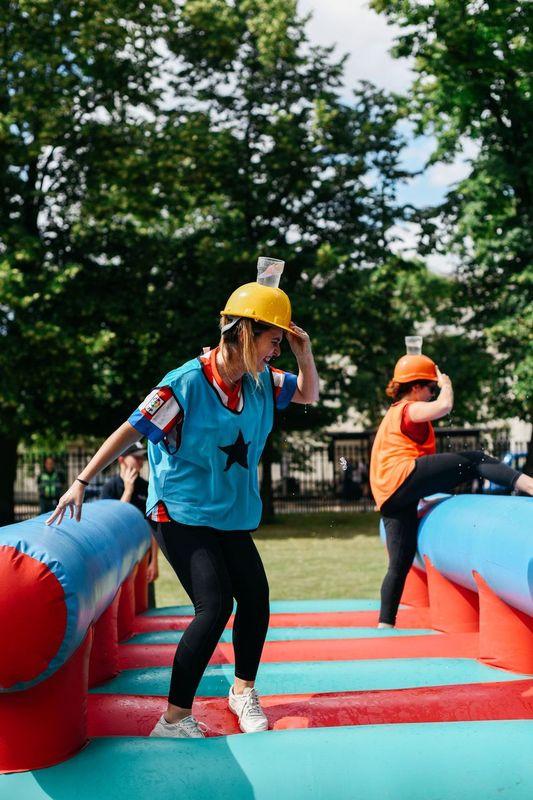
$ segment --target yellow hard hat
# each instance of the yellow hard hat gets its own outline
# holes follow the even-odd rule
[[[285,292],[278,288],[265,286],[256,282],[252,282],[239,287],[231,294],[221,315],[240,318],[244,317],[292,332],[289,326],[291,321],[291,304],[289,298]]]

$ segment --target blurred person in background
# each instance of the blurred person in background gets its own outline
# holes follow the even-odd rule
[[[61,496],[65,489],[65,476],[57,467],[53,456],[48,455],[44,458],[41,471],[37,478],[37,482],[39,498],[40,513],[47,513],[53,510],[56,506]]]

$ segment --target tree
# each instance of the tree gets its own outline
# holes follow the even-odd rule
[[[298,16],[295,2],[284,0],[185,0],[180,22],[168,44],[181,61],[175,77],[177,115],[186,115],[195,107],[208,117],[213,143],[209,150],[210,180],[220,185],[220,193],[207,195],[212,202],[196,211],[204,221],[202,234],[188,253],[189,268],[201,270],[208,254],[212,277],[225,295],[238,283],[255,278],[251,265],[258,254],[271,254],[288,262],[281,284],[292,298],[294,318],[311,332],[327,403],[308,413],[294,408],[282,418],[288,428],[316,428],[332,421],[354,404],[373,421],[378,416],[395,353],[403,352],[403,335],[428,314],[429,301],[421,286],[438,283],[429,277],[422,263],[407,262],[392,253],[393,226],[406,215],[396,200],[397,184],[405,175],[399,164],[403,141],[396,128],[400,113],[394,98],[366,83],[358,87],[349,105],[339,99],[344,60],[335,60],[331,48],[312,47],[306,34],[306,20]],[[292,367],[290,359],[280,363]],[[263,472],[268,483],[268,467]]]
[[[351,104],[341,102],[339,95],[344,60],[334,61],[331,48],[311,47],[305,31],[306,20],[297,16],[296,3],[270,0],[188,0],[183,4],[181,23],[168,43],[183,62],[176,76],[177,116],[199,107],[208,119],[214,143],[209,153],[210,178],[221,190],[198,215],[206,220],[202,233],[187,256],[199,269],[208,252],[214,278],[227,294],[237,283],[255,277],[251,266],[258,253],[269,253],[288,261],[281,283],[293,300],[294,316],[312,331],[327,390],[341,403],[335,411],[321,411],[331,419],[357,399],[364,411],[375,415],[376,387],[371,385],[389,375],[391,355],[400,346],[397,339],[425,314],[432,303],[425,290],[442,282],[428,274],[422,262],[406,261],[393,253],[394,225],[408,213],[396,201],[398,183],[406,176],[399,163],[403,141],[396,126],[401,115],[394,98],[366,83],[358,87]],[[344,372],[335,357],[342,356],[346,365]],[[347,374],[355,368],[356,378]]]
[[[117,266],[113,243],[105,240],[100,220],[107,219],[107,233],[120,232],[126,254],[133,255],[134,267],[127,263],[119,278],[122,287],[147,257],[138,247],[154,204],[147,203],[144,194],[150,173],[150,145],[154,135],[153,111],[161,92],[153,87],[161,62],[156,43],[171,20],[172,4],[166,1],[133,3],[128,0],[82,3],[71,0],[12,0],[3,4],[0,11],[0,442],[4,467],[0,484],[0,521],[12,520],[12,490],[18,440],[40,431],[58,436],[67,431],[89,432],[104,410],[116,409],[116,398],[108,391],[118,368],[126,366],[104,358],[113,336],[104,321],[120,309],[124,315],[127,304],[111,293]]]
[[[313,427],[332,420],[354,402],[371,417],[391,366],[391,349],[402,352],[398,338],[427,313],[427,296],[421,287],[433,284],[421,263],[408,263],[392,253],[394,224],[405,215],[395,199],[403,142],[396,128],[400,114],[395,99],[367,84],[360,85],[350,105],[339,100],[343,61],[334,59],[331,49],[311,47],[295,3],[276,0],[186,0],[178,6],[171,0],[138,4],[125,1],[83,3],[11,2],[0,13],[4,45],[0,68],[5,90],[0,108],[2,129],[2,350],[0,358],[2,433],[14,453],[17,440],[44,429],[49,435],[100,434],[110,431],[167,370],[216,340],[219,305],[238,284],[255,279],[255,257],[268,253],[288,261],[282,285],[292,297],[295,318],[311,331],[330,403],[288,425]]]
[[[433,247],[459,255],[455,301],[458,307],[467,311],[458,320],[462,323],[470,356],[473,360],[476,347],[485,364],[482,380],[492,414],[505,417],[515,415],[530,421],[533,408],[533,307],[532,236],[533,156],[531,75],[533,10],[530,4],[509,0],[493,3],[469,2],[462,0],[441,0],[428,4],[400,0],[374,0],[372,6],[404,29],[393,52],[398,56],[413,56],[416,74],[408,105],[419,132],[434,133],[438,144],[430,162],[453,159],[467,136],[479,149],[472,161],[472,173],[450,192],[436,219],[438,225],[432,232]],[[531,442],[527,469],[533,472],[533,452]]]

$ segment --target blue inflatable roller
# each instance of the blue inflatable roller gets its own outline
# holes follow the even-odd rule
[[[533,615],[533,498],[508,496],[466,495],[453,496],[439,495],[429,499],[430,509],[423,509],[418,534],[418,546],[414,564],[425,571],[424,556],[428,557],[436,569],[448,579],[473,591],[478,591],[472,572],[476,570],[490,586],[494,593],[511,606],[529,615]],[[381,520],[380,533],[382,540],[386,541],[384,526]]]
[[[456,583],[472,590],[477,590],[472,573],[476,570],[490,586],[494,593],[511,606],[533,616],[533,498],[477,495],[457,495],[437,504],[422,518],[419,529],[418,548],[420,556],[428,556],[435,568],[443,575]]]

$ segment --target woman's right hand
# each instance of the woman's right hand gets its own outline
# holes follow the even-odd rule
[[[131,492],[133,492],[136,480],[139,476],[139,471],[132,466],[128,466],[121,472],[121,476],[124,483],[125,488]]]
[[[437,418],[441,418],[452,412],[454,401],[454,393],[451,380],[447,374],[442,373],[436,365],[437,381],[440,391],[438,398],[434,402],[435,405],[439,407],[441,412]]]
[[[55,522],[60,525],[67,510],[69,510],[71,519],[75,518],[78,523],[81,519],[81,513],[84,495],[86,487],[79,481],[76,480],[66,492],[62,496],[59,500],[55,510],[52,513],[50,517],[46,520],[46,524],[50,525]]]

